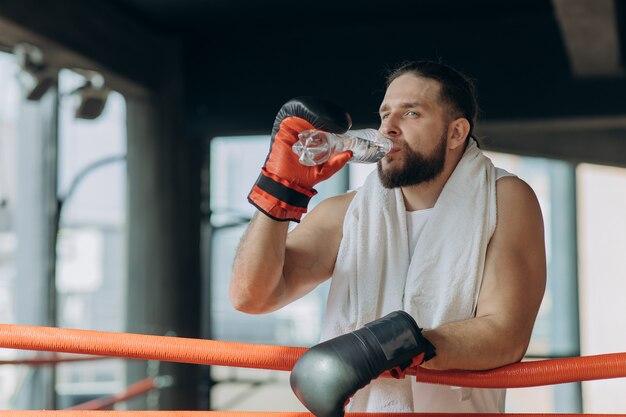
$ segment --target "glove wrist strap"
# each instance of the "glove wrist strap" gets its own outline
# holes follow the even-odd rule
[[[318,191],[302,187],[296,184],[289,183],[263,169],[251,191],[248,197],[248,201],[269,217],[278,221],[292,221],[299,222],[303,214],[306,213],[309,201]]]
[[[402,378],[407,368],[418,365],[432,358],[436,355],[435,349],[431,342],[422,335],[422,330],[408,313],[401,311],[395,311],[379,319],[367,324],[362,328],[353,333],[360,333],[364,336],[371,335],[375,341],[372,345],[377,347],[371,351],[378,356],[377,375],[386,370],[390,370],[393,377]]]

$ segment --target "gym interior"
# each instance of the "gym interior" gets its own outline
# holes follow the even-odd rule
[[[0,323],[287,346],[312,346],[318,342],[329,285],[326,281],[303,298],[271,314],[251,315],[235,310],[229,300],[228,289],[235,251],[256,209],[246,200],[267,155],[274,118],[281,105],[294,97],[313,96],[334,100],[350,113],[354,128],[379,128],[378,112],[388,71],[404,61],[428,59],[449,64],[474,79],[480,107],[476,132],[484,152],[494,163],[524,179],[536,193],[544,217],[548,283],[524,362],[626,352],[626,256],[626,77],[626,5],[618,0],[343,1],[91,0],[1,0],[0,5]],[[65,409],[99,399],[118,397],[104,408],[119,410],[307,411],[289,388],[289,372],[121,358],[69,362],[45,352],[0,348],[0,410]],[[506,411],[520,413],[626,413],[626,380],[618,378],[508,389]],[[309,208],[327,198],[359,188],[377,164],[350,164],[319,186]],[[133,384],[144,381],[140,390],[120,400]],[[35,359],[51,359],[47,364],[32,364]]]

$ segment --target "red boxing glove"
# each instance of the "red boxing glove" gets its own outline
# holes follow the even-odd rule
[[[302,216],[307,210],[308,202],[317,192],[313,187],[318,183],[328,178],[343,167],[353,155],[350,151],[343,152],[332,157],[325,163],[311,167],[300,164],[298,157],[292,150],[292,145],[297,142],[299,133],[308,130],[315,129],[333,133],[343,133],[351,127],[350,115],[331,102],[314,98],[304,97],[291,100],[282,106],[276,117],[272,131],[270,149],[260,175],[248,196],[248,201],[274,220],[299,222]]]

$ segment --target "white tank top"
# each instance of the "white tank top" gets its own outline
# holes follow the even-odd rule
[[[406,219],[407,229],[409,241],[409,253],[414,253],[415,247],[422,232],[425,226],[429,219],[433,209],[421,209],[423,210],[411,211],[406,211]]]

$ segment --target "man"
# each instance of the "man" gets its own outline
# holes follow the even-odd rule
[[[302,199],[314,195],[313,185],[333,174],[348,161],[350,153],[339,154],[322,166],[301,168],[292,163],[297,158],[285,150],[301,130],[324,127],[302,121],[310,107],[277,118],[272,146],[263,173],[248,199],[265,214],[257,213],[242,240],[234,263],[230,294],[235,308],[248,313],[269,313],[301,297],[327,279],[333,277],[323,337],[329,339],[351,331],[394,310],[406,310],[424,329],[421,334],[425,343],[434,345],[436,356],[420,365],[435,370],[463,369],[472,370],[490,369],[519,361],[525,353],[545,286],[546,265],[541,210],[532,189],[523,181],[494,168],[472,139],[477,110],[473,87],[466,77],[448,66],[431,62],[416,62],[401,67],[391,74],[380,110],[380,132],[394,143],[393,150],[378,163],[378,172],[371,176],[362,189],[327,199],[314,208],[290,234],[287,220],[300,220]],[[352,411],[503,412],[505,395],[499,390],[470,390],[378,379],[353,397]],[[323,119],[313,107],[311,120]],[[325,118],[336,122],[342,118],[334,115]]]

